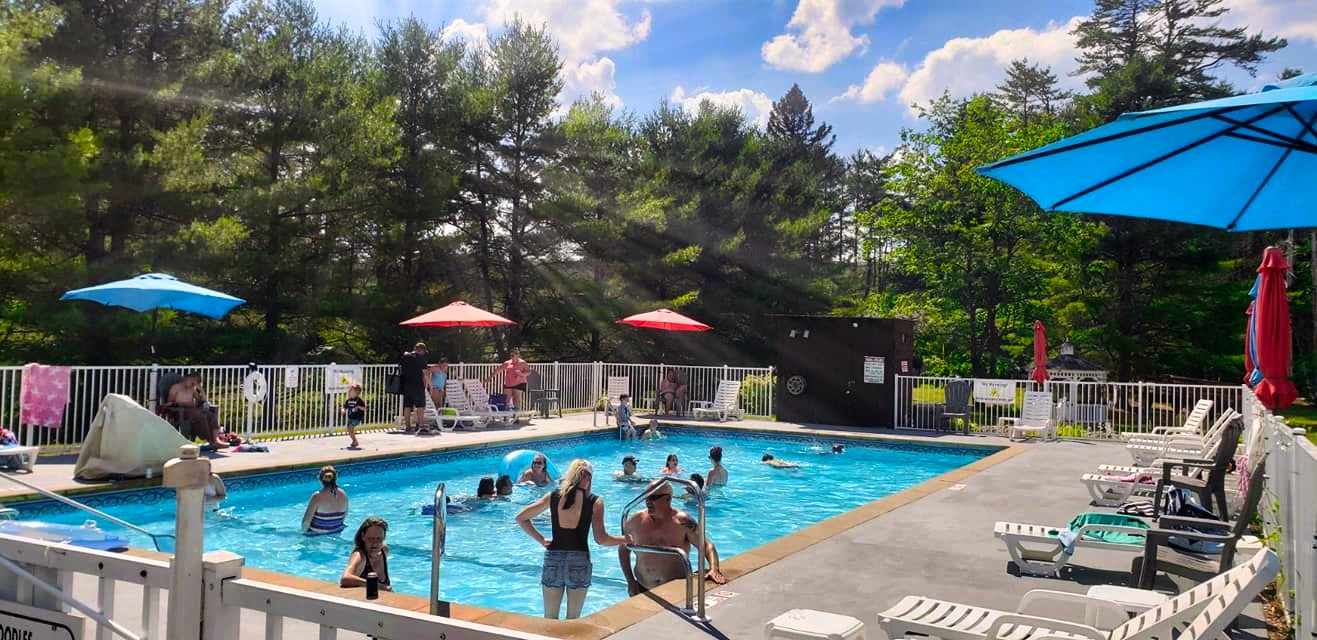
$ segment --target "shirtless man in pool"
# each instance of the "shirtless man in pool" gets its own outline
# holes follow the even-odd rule
[[[654,490],[646,499],[647,510],[633,514],[624,525],[624,535],[630,534],[635,544],[682,548],[689,554],[691,547],[702,544],[696,520],[684,512],[674,509],[671,504],[673,490],[670,484],[662,480],[657,480],[646,488]],[[632,551],[625,545],[619,545],[619,557],[630,595],[635,595],[672,580],[685,578],[689,571],[689,565],[676,556],[662,554],[638,553],[633,571],[631,560]],[[708,554],[712,566],[706,576],[720,584],[726,582],[714,554]]]

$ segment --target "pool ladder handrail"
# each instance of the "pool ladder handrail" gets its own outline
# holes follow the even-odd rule
[[[439,598],[439,588],[441,560],[446,544],[446,526],[447,504],[445,483],[439,482],[434,494],[433,513],[434,523],[432,535],[432,560],[430,594],[430,615],[441,615],[442,608]]]
[[[157,534],[139,526],[130,523],[104,512],[43,488],[19,479],[7,473],[0,472],[0,477],[32,490],[48,498],[106,520],[123,527],[150,537],[157,551],[165,551],[161,546],[159,538],[177,538],[172,534]]]
[[[686,580],[686,596],[685,607],[681,610],[684,614],[706,624],[709,620],[706,613],[704,568],[706,560],[705,548],[707,544],[705,526],[705,496],[703,490],[693,481],[675,476],[663,476],[662,481],[686,487],[695,495],[698,509],[697,525],[700,543],[697,550],[697,564],[694,572],[687,571]],[[637,553],[649,553],[673,555],[680,557],[689,570],[690,566],[688,552],[684,548],[623,543],[626,548]],[[631,510],[636,504],[642,502],[661,485],[654,485],[626,504],[622,511],[621,520],[621,532],[626,535],[626,523]],[[694,596],[698,596],[698,600],[693,601]]]

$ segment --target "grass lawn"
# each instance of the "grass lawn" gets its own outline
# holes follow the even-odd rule
[[[1317,445],[1317,406],[1301,401],[1288,408],[1277,412],[1286,419],[1288,424],[1292,427],[1305,429],[1309,440]]]

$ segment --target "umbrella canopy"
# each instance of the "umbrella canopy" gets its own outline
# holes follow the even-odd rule
[[[89,300],[112,306],[121,306],[140,312],[157,309],[172,309],[190,312],[216,319],[221,318],[238,305],[243,304],[244,300],[224,293],[186,283],[170,275],[161,273],[148,273],[129,279],[65,292],[59,300]]]
[[[1034,357],[1034,367],[1029,377],[1040,386],[1050,377],[1046,368],[1047,354],[1047,341],[1044,324],[1036,320],[1033,327],[1034,333],[1033,355]]]
[[[455,301],[445,306],[404,321],[399,324],[406,326],[423,327],[486,327],[504,325],[516,325],[514,321],[471,305],[463,301]]]
[[[1254,363],[1263,378],[1254,387],[1255,393],[1264,406],[1272,410],[1288,407],[1297,398],[1297,392],[1293,384],[1287,377],[1291,356],[1291,330],[1285,281],[1285,274],[1289,267],[1282,251],[1276,247],[1267,247],[1264,252],[1263,260],[1258,269],[1259,277],[1257,298],[1253,315],[1253,320],[1256,333],[1254,337]]]
[[[617,323],[639,327],[657,329],[669,331],[679,331],[694,332],[711,330],[710,326],[668,309],[658,309],[653,311],[637,314],[621,319]]]
[[[1184,222],[1240,231],[1317,227],[1317,199],[1299,196],[1308,192],[1317,169],[1317,73],[1264,87],[1261,92],[1123,115],[1108,125],[978,168],[979,173],[1011,185],[1032,197],[1044,210],[1108,214]]]

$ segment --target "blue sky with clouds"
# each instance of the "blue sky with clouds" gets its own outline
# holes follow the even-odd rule
[[[693,109],[702,98],[738,106],[750,118],[763,123],[773,102],[796,82],[815,105],[815,117],[833,125],[841,154],[864,148],[882,152],[895,148],[901,127],[918,126],[909,105],[924,103],[946,91],[959,96],[990,89],[1002,80],[1002,68],[1012,59],[1024,57],[1051,66],[1069,88],[1082,88],[1082,79],[1070,75],[1076,64],[1072,24],[1092,10],[1093,0],[1046,0],[1034,3],[1004,0],[313,0],[323,19],[374,35],[376,22],[413,15],[446,32],[447,37],[481,40],[518,14],[528,21],[545,24],[559,43],[564,63],[564,101],[598,91],[616,105],[644,114],[666,99]],[[1252,90],[1287,66],[1317,73],[1317,0],[1224,0],[1231,11],[1222,21],[1287,38],[1291,44],[1260,67],[1257,80],[1236,72],[1227,76],[1241,88]]]

